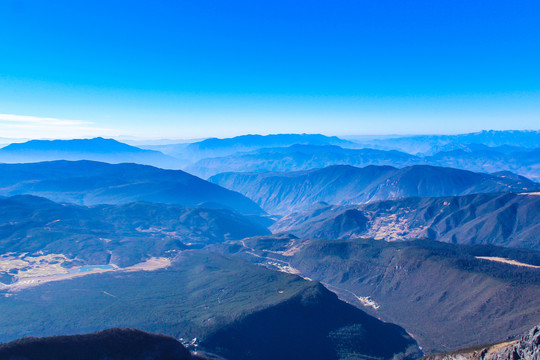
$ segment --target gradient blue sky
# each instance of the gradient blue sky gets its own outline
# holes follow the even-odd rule
[[[317,132],[331,135],[374,134],[455,133],[489,129],[540,129],[540,1],[460,1],[384,1],[251,0],[247,1],[115,1],[1,0],[0,5],[0,137],[42,138],[46,137],[129,136],[144,138],[196,138],[213,136],[224,137],[248,133]]]

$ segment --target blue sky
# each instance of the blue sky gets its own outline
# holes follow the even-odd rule
[[[0,4],[0,137],[43,137],[130,136],[142,138],[196,138],[213,136],[224,137],[248,133],[315,132],[333,135],[372,134],[457,133],[488,129],[539,129],[540,122],[540,1],[339,1],[256,1],[56,1],[2,0]]]

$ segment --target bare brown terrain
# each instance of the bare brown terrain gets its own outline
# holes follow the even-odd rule
[[[55,281],[61,281],[98,273],[102,273],[114,271],[152,271],[170,266],[170,259],[161,257],[153,257],[143,262],[124,268],[111,264],[114,267],[105,269],[95,268],[82,272],[78,272],[83,266],[67,269],[61,266],[62,262],[68,259],[62,254],[51,254],[43,256],[27,256],[24,254],[19,256],[11,255],[6,255],[0,256],[0,270],[8,272],[12,270],[17,270],[16,281],[11,284],[3,284],[2,288],[7,289],[11,292],[28,288]]]
[[[477,256],[475,258],[491,261],[499,262],[512,265],[525,267],[534,268],[538,269],[540,266],[533,265],[524,263],[509,259],[498,257]]]

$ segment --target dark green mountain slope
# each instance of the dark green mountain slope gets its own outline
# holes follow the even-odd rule
[[[239,192],[253,200],[270,213],[287,214],[293,211],[305,209],[320,201],[332,204],[359,204],[370,201],[402,198],[411,196],[428,197],[463,195],[477,193],[506,192],[513,191],[520,192],[540,189],[540,185],[528,180],[517,180],[507,176],[503,177],[450,168],[419,165],[398,169],[388,166],[369,166],[362,168],[347,166],[331,166],[326,168],[300,172],[280,173],[224,173],[211,177],[209,181]]]
[[[152,256],[165,256],[168,252],[185,248],[187,244],[201,247],[210,243],[243,238],[247,236],[262,235],[270,233],[265,227],[256,224],[244,216],[224,209],[189,208],[163,204],[149,203],[132,203],[120,205],[102,205],[89,207],[66,204],[62,205],[43,198],[20,195],[0,200],[0,254],[11,252],[16,253],[33,253],[41,251],[47,254],[63,254],[71,259],[78,258],[82,263],[93,264],[105,264],[112,263],[123,267],[143,261]]]
[[[28,194],[42,196],[58,202],[68,202],[87,205],[104,204],[118,204],[139,201],[159,202],[187,206],[196,206],[206,203],[213,203],[224,208],[229,208],[245,214],[261,214],[262,210],[250,200],[235,192],[220,187],[179,170],[165,170],[145,165],[131,164],[110,164],[88,161],[55,161],[51,162],[24,164],[0,164],[0,195],[5,196]]]
[[[14,293],[10,297],[0,296],[0,341],[8,341],[25,335],[42,336],[91,332],[112,327],[126,327],[161,333],[184,339],[198,339],[200,349],[235,359],[258,359],[263,360],[308,358],[313,359],[348,359],[369,356],[382,359],[401,358],[405,355],[418,356],[418,351],[414,341],[400,328],[391,324],[386,324],[343,302],[318,283],[308,281],[296,276],[268,270],[242,261],[202,251],[183,251],[173,262],[169,268],[155,271],[119,272],[90,275],[65,281],[49,283]]]
[[[174,158],[166,155],[158,151],[145,150],[119,142],[113,139],[98,138],[89,139],[59,140],[34,140],[23,143],[14,143],[0,149],[0,162],[9,163],[18,163],[48,161],[59,160],[86,160],[101,161],[111,163],[135,163],[144,164],[167,168],[178,168],[178,161]]]
[[[532,193],[528,194],[505,193],[503,194],[480,194],[451,197],[429,198],[421,198],[415,197],[377,202],[354,206],[340,206],[320,205],[284,217],[271,226],[271,230],[276,233],[289,232],[303,238],[345,238],[368,237],[390,241],[423,238],[453,243],[470,244],[489,244],[503,246],[530,248],[540,250],[540,195]]]
[[[191,353],[179,342],[171,337],[147,333],[136,329],[110,329],[91,334],[40,338],[28,337],[5,344],[0,344],[0,360],[7,360],[89,360],[146,360],[150,359],[169,360],[192,360]]]
[[[481,246],[456,245],[430,241],[389,242],[364,239],[348,240],[302,240],[291,237],[282,236],[247,239],[225,247],[226,251],[271,268],[294,269],[303,275],[322,282],[345,299],[365,309],[371,314],[404,327],[419,343],[426,353],[449,350],[480,343],[489,343],[520,334],[540,322],[540,253],[533,251]],[[496,258],[505,258],[538,267],[518,266],[499,262]]]

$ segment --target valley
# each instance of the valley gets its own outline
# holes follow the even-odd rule
[[[243,240],[247,247],[238,247],[236,242],[216,246],[222,251],[270,268],[275,268],[276,258],[298,270],[302,276],[321,282],[345,300],[386,321],[399,324],[412,334],[426,353],[481,343],[488,343],[519,334],[535,324],[540,316],[540,306],[538,295],[540,291],[539,274],[540,256],[538,252],[481,246],[466,246],[427,241],[389,242],[366,239],[340,240],[313,240],[304,243],[302,239],[266,236]],[[533,264],[532,268],[512,264],[483,260],[482,257],[504,257],[519,263]],[[301,248],[292,254],[284,255],[290,247]]]
[[[151,149],[183,153],[182,167],[202,176],[211,175],[209,182],[181,170],[169,170],[140,164],[120,163],[94,155],[110,146],[132,154],[150,154],[103,139],[81,142],[22,143],[18,148],[33,147],[45,160],[65,145],[77,160],[0,165],[0,320],[0,348],[19,349],[11,341],[30,335],[53,343],[56,335],[66,335],[70,341],[87,341],[70,335],[88,334],[88,342],[105,337],[145,337],[150,342],[171,341],[116,329],[103,335],[100,331],[116,328],[132,328],[173,337],[174,341],[185,345],[194,359],[330,359],[341,360],[364,359],[413,360],[425,355],[457,351],[461,348],[504,341],[502,345],[488,348],[495,354],[518,343],[514,340],[540,321],[540,209],[539,184],[500,166],[489,173],[420,163],[431,157],[451,156],[459,149],[477,156],[495,150],[475,145],[435,149],[433,154],[412,155],[389,149],[366,149],[353,142],[331,137],[299,136],[218,139]],[[501,147],[499,153],[533,152],[533,149]],[[216,173],[222,167],[246,171]],[[344,155],[353,166],[339,163]]]
[[[213,0],[141,1],[0,0],[0,360],[540,360],[540,1],[392,0],[283,1]]]

